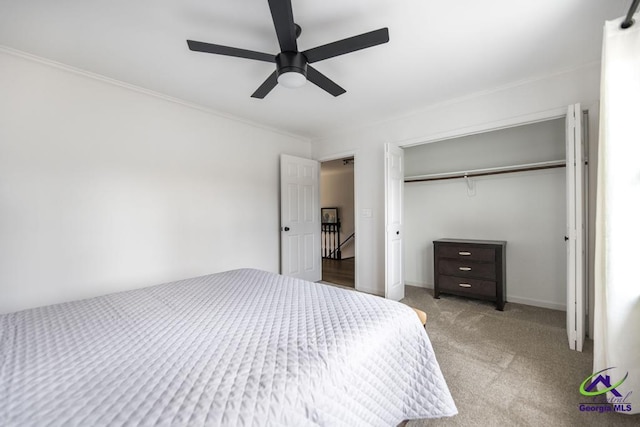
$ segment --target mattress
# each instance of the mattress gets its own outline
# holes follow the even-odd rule
[[[405,305],[374,296],[250,269],[242,269],[89,299],[43,307],[0,316],[0,426],[38,426],[155,425],[182,426],[255,425],[394,426],[404,420],[455,415],[457,411],[435,357],[432,346],[414,311]]]

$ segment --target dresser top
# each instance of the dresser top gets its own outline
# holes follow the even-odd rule
[[[438,242],[439,243],[463,243],[476,244],[497,245],[501,245],[506,246],[507,242],[506,241],[490,240],[484,240],[464,239],[444,238],[442,239],[434,240],[434,243]]]

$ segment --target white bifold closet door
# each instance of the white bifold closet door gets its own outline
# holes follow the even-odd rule
[[[404,174],[404,152],[402,148],[386,143],[385,148],[385,247],[385,298],[399,301],[405,297],[404,281],[403,238]]]
[[[569,346],[572,350],[582,351],[585,335],[586,289],[586,278],[585,269],[586,265],[584,200],[584,193],[585,165],[583,152],[584,148],[584,139],[582,129],[582,112],[580,104],[575,104],[568,107],[566,122],[566,173],[567,227],[565,240],[567,245],[567,330]]]

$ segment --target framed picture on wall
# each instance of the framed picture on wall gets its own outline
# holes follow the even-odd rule
[[[323,223],[334,224],[338,222],[338,208],[321,208],[321,222]]]

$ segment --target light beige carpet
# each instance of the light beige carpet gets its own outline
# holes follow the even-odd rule
[[[431,290],[407,286],[405,299],[401,302],[424,311],[429,315],[426,327],[440,365],[459,411],[457,416],[444,419],[411,421],[405,425],[413,427],[424,426],[576,426],[580,425],[607,426],[640,426],[640,415],[629,416],[612,413],[581,413],[577,405],[586,400],[578,391],[581,382],[592,373],[593,343],[588,340],[582,353],[568,350],[564,312],[511,303],[507,303],[504,312],[497,311],[492,303],[443,295],[440,300],[433,299]]]

